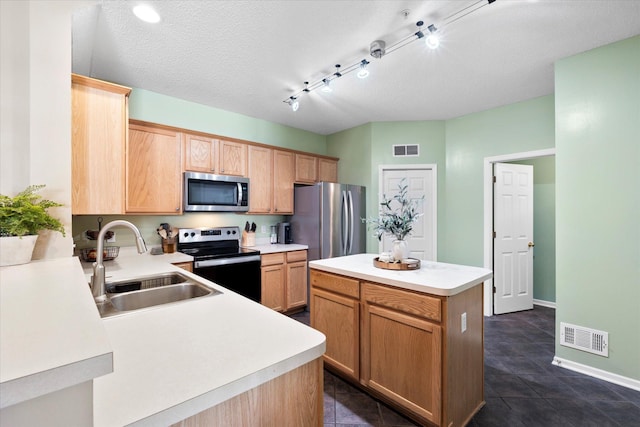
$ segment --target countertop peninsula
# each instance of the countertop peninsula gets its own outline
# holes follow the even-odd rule
[[[325,352],[325,336],[319,332],[171,264],[190,261],[191,257],[179,253],[154,256],[147,254],[140,255],[130,248],[122,248],[116,260],[105,262],[107,277],[113,280],[172,271],[179,271],[221,292],[215,296],[159,306],[102,319],[98,314],[86,280],[91,273],[90,264],[71,258],[30,263],[24,266],[3,269],[2,322],[2,371],[3,391],[6,383],[23,375],[21,357],[30,355],[32,349],[14,340],[25,328],[16,321],[4,322],[8,314],[18,316],[20,312],[28,310],[32,299],[49,296],[62,287],[67,303],[81,301],[82,308],[69,311],[57,311],[54,305],[43,317],[30,312],[29,340],[39,347],[54,348],[46,333],[71,323],[88,339],[89,356],[107,354],[106,368],[97,369],[93,375],[93,426],[150,425],[170,425],[230,399],[319,358]],[[39,353],[40,363],[32,365],[27,375],[62,367],[69,356],[75,356],[76,346],[59,346],[54,350],[62,355],[53,358],[45,349]],[[49,282],[51,291],[43,294],[40,287]],[[27,391],[37,388],[38,384],[26,383]],[[77,351],[88,351],[81,345]],[[5,311],[5,302],[11,308]]]
[[[379,255],[368,253],[311,261],[309,263],[309,268],[347,276],[411,290],[442,296],[450,296],[455,295],[485,281],[493,276],[492,271],[484,268],[422,260],[420,269],[403,271],[397,270],[390,270],[374,267],[373,259]]]

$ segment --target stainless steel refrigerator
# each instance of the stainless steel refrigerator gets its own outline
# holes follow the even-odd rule
[[[314,260],[366,252],[366,226],[360,219],[366,216],[365,200],[366,188],[362,186],[324,182],[320,182],[311,186],[296,186],[294,193],[294,214],[289,219],[294,243],[308,245],[308,260]]]

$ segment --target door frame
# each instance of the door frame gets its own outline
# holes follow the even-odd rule
[[[484,188],[483,192],[484,196],[484,229],[483,233],[484,237],[484,267],[493,271],[493,227],[494,217],[493,194],[493,164],[495,163],[525,160],[556,155],[556,148],[546,149],[495,156],[484,158],[484,169],[483,176]],[[493,278],[484,282],[484,316],[491,316],[494,314],[493,305]]]
[[[431,190],[433,195],[432,212],[433,224],[432,222],[433,236],[433,255],[434,261],[438,261],[437,246],[437,228],[438,220],[437,216],[438,184],[437,180],[438,176],[437,169],[437,164],[387,164],[387,165],[378,165],[378,201],[377,206],[381,202],[383,195],[382,189],[384,188],[383,181],[383,170],[431,170],[433,174],[432,186]],[[379,242],[378,248],[378,252],[382,252],[382,242]]]

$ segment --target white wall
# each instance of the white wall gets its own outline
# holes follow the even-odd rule
[[[41,195],[47,198],[62,203],[64,207],[49,210],[53,215],[60,218],[68,231],[66,239],[59,233],[44,232],[39,239],[34,254],[34,259],[72,256],[71,219],[71,143],[70,82],[71,64],[71,20],[73,10],[91,3],[80,1],[10,1],[1,0],[0,5],[1,29],[0,72],[1,107],[0,118],[0,156],[1,160],[0,183],[0,193],[12,196],[32,184],[47,184]]]

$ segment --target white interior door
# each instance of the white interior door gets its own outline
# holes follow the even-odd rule
[[[437,176],[436,165],[413,165],[402,168],[396,166],[381,166],[379,189],[379,203],[385,194],[389,199],[398,193],[398,186],[402,179],[406,179],[409,198],[419,200],[418,211],[423,214],[413,228],[412,232],[407,240],[412,258],[436,261],[437,257],[437,245],[436,228],[437,208],[436,204],[437,196]],[[391,252],[393,237],[384,236],[380,246],[380,252]]]
[[[494,303],[494,312],[498,314],[524,310],[533,308],[533,166],[501,163],[495,163],[494,168],[495,177],[494,192],[494,284],[495,288]]]

